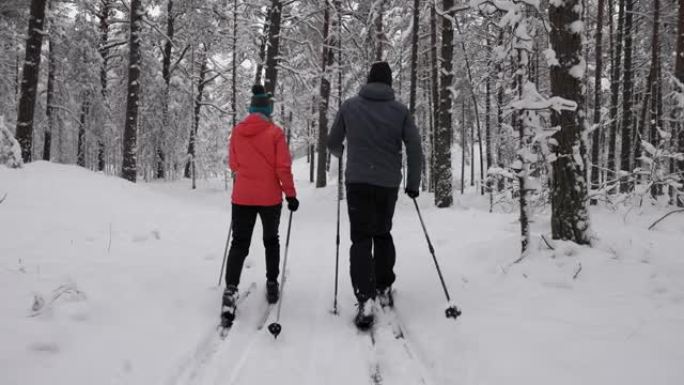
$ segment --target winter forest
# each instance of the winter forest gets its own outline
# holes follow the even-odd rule
[[[684,315],[684,0],[0,0],[0,267],[0,299],[0,339],[12,341],[0,357],[0,384],[70,383],[171,384],[369,383],[374,384],[604,384],[683,383]],[[329,130],[342,103],[366,84],[370,66],[384,60],[392,67],[395,98],[406,105],[420,133],[423,152],[419,206],[424,210],[423,234],[409,198],[399,197],[395,222],[397,249],[397,311],[382,313],[372,344],[358,341],[350,320],[325,313],[331,304],[335,263],[335,204],[344,201],[340,165],[326,147]],[[211,339],[220,293],[212,284],[223,256],[232,182],[227,145],[233,129],[247,114],[253,84],[263,84],[274,100],[273,119],[284,131],[303,210],[295,215],[290,266],[282,269],[292,281],[283,301],[283,335],[276,341],[247,324],[260,318],[257,299],[244,298],[245,316],[225,342]],[[338,209],[337,245],[340,258],[340,310],[352,313],[354,304],[347,280],[347,225],[344,205],[341,236]],[[241,287],[264,283],[260,229],[256,230]],[[431,253],[448,299],[464,310],[459,320],[445,320],[438,307],[443,299]],[[284,246],[288,214],[283,210],[280,239]],[[153,324],[172,317],[167,327],[132,321],[138,316]],[[109,343],[114,348],[97,359],[92,356]],[[263,368],[254,360],[270,359]]]

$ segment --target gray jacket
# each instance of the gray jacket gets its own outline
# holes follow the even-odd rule
[[[363,183],[385,187],[399,187],[402,177],[402,141],[405,145],[407,153],[407,189],[418,191],[420,186],[422,155],[420,135],[406,106],[395,100],[394,93],[391,87],[383,83],[370,83],[363,86],[358,95],[345,101],[338,112],[328,137],[327,146],[333,155],[340,157],[344,149],[343,141],[346,137],[348,147],[346,175],[346,183]]]

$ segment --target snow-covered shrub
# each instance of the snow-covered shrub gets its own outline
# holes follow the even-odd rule
[[[10,131],[6,127],[4,121],[4,116],[0,115],[0,165],[4,165],[11,168],[18,168],[22,166],[21,150],[19,144]]]

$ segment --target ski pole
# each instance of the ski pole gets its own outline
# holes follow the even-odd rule
[[[230,225],[229,229],[225,246],[222,265],[221,266],[220,274],[218,280],[217,286],[221,286],[221,281],[223,277],[224,272],[227,261],[229,246],[232,230],[232,215],[231,218]]]
[[[280,333],[282,328],[279,322],[281,311],[281,306],[283,301],[284,289],[286,281],[286,270],[288,251],[290,239],[293,211],[290,211],[287,232],[285,249],[283,265],[282,274],[282,283],[280,287],[280,295],[277,312],[276,321],[268,325],[268,331],[272,334],[276,339]]]
[[[342,168],[342,156],[339,157],[338,174],[338,186],[337,209],[337,221],[336,225],[337,229],[336,234],[336,249],[335,266],[335,270],[334,293],[333,314],[338,314],[337,306],[338,288],[339,262],[340,234],[340,208],[342,197],[342,177],[343,173]]]
[[[221,286],[221,281],[223,277],[225,267],[226,267],[229,248],[230,239],[231,237],[233,220],[232,219],[232,208],[231,210],[231,218],[229,226],[229,229],[225,246],[224,251],[223,260],[218,281],[217,286]],[[231,173],[233,183],[234,185],[234,174]]]
[[[451,303],[451,299],[446,285],[439,265],[435,253],[434,248],[429,237],[427,230],[420,211],[419,207],[415,198],[412,198],[425,236],[428,244],[429,250],[431,254],[445,295],[448,303],[445,312],[447,318],[452,318],[456,319],[460,314],[461,316],[461,311],[457,308],[455,304]]]

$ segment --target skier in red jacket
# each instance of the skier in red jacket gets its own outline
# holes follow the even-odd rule
[[[279,294],[278,280],[279,270],[280,248],[278,231],[282,205],[282,196],[285,195],[289,211],[296,211],[299,205],[291,171],[291,158],[282,129],[272,122],[271,117],[273,107],[272,96],[266,93],[263,86],[255,85],[252,89],[253,94],[249,110],[250,114],[233,129],[229,145],[229,166],[236,176],[232,194],[232,227],[233,237],[228,257],[225,280],[226,286],[222,300],[222,321],[232,322],[235,316],[239,281],[244,261],[248,254],[257,215],[261,218],[266,259],[266,294],[268,303],[277,303]]]

